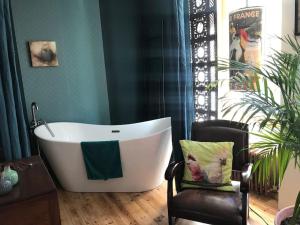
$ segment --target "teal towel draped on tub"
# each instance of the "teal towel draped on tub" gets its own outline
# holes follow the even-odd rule
[[[106,180],[112,178],[116,178],[123,177],[122,167],[121,163],[120,154],[119,141],[100,141],[98,142],[81,142],[81,146],[84,160],[88,179],[93,180]]]

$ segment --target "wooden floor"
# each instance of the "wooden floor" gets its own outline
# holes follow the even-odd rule
[[[60,190],[59,193],[59,197],[62,225],[167,225],[166,192],[166,183],[163,183],[161,186],[151,191],[143,193],[73,193]],[[270,225],[274,224],[273,219],[276,212],[277,205],[276,201],[265,197],[251,195],[250,200],[250,207],[262,215]],[[250,225],[257,225],[264,224],[253,212],[250,212]],[[199,223],[183,220],[178,220],[176,225],[201,225]]]

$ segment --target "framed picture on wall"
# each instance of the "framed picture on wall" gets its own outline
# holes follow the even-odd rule
[[[263,8],[258,6],[259,7],[247,7],[239,9],[234,11],[229,14],[229,59],[235,61],[248,64],[254,65],[259,67],[262,63],[262,28]],[[231,78],[236,76],[241,73],[245,75],[251,82],[255,83],[256,76],[252,72],[245,70],[230,70],[230,76]],[[230,83],[230,89],[236,91],[249,91],[249,86],[247,82],[243,83],[232,81]]]
[[[30,53],[31,57],[32,67],[54,67],[59,65],[58,63],[56,46],[56,42],[54,41],[30,41],[29,43]]]
[[[299,0],[295,0],[295,24],[294,33],[296,36],[300,36],[300,5]]]

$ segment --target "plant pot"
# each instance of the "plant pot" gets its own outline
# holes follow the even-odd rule
[[[282,221],[284,221],[286,218],[291,217],[293,216],[294,206],[290,206],[285,208],[284,208],[280,210],[280,211],[276,213],[275,219],[274,221],[275,225],[281,225]]]
[[[289,164],[286,171],[282,182],[279,191],[278,202],[278,206],[279,210],[295,204],[295,201],[299,192],[300,192],[300,172],[299,168],[295,167],[295,161],[292,159]]]

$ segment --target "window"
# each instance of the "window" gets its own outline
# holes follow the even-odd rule
[[[195,120],[198,121],[216,119],[218,115],[218,94],[217,89],[211,91],[207,91],[206,88],[208,84],[218,79],[217,76],[216,62],[217,58],[217,25],[216,27],[217,19],[217,8],[216,4],[217,0],[189,0],[190,16],[190,25],[191,31],[190,35],[192,48],[192,67],[194,79],[194,90],[195,112]]]

